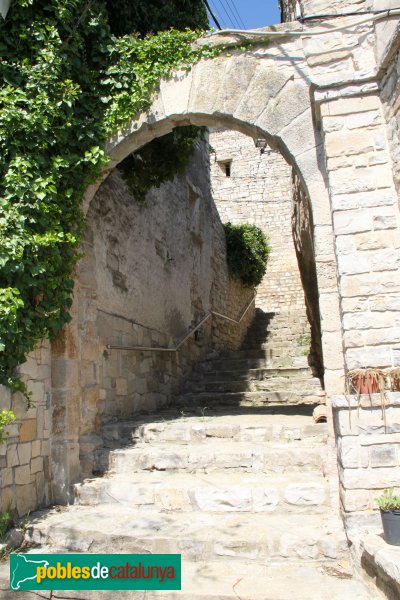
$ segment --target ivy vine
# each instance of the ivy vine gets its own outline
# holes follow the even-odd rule
[[[143,37],[143,33],[151,24],[142,24],[136,33],[127,33],[113,23],[111,30],[107,2],[92,0],[13,0],[6,20],[0,19],[0,205],[0,382],[13,390],[24,389],[16,368],[41,339],[53,337],[69,319],[74,267],[78,259],[84,224],[81,206],[84,190],[97,176],[106,159],[103,148],[110,133],[124,126],[134,114],[149,108],[153,93],[160,81],[177,68],[189,69],[198,60],[215,56],[220,50],[192,44],[201,31],[171,29]],[[120,0],[127,10],[143,5],[143,1],[129,2]],[[182,7],[178,27],[182,26],[186,0],[179,0]],[[118,12],[118,2],[113,1],[111,11]],[[153,8],[160,4],[154,1],[149,3]],[[171,16],[176,12],[170,6]]]
[[[148,191],[154,187],[159,188],[162,183],[173,180],[176,175],[184,172],[190,161],[196,142],[204,137],[204,128],[193,126],[175,127],[172,132],[149,143],[137,152],[131,154],[118,165],[118,169],[126,182],[131,193],[137,201],[144,202]]]

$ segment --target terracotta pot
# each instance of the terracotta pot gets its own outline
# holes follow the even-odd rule
[[[400,391],[400,378],[396,377],[391,377],[390,382],[391,380],[391,386],[393,391]]]
[[[354,388],[358,394],[369,394],[378,392],[378,381],[372,375],[368,374],[358,375],[352,378],[352,383]]]

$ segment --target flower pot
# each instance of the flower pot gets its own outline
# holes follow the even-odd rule
[[[363,374],[357,375],[352,378],[352,384],[358,395],[359,394],[369,394],[378,392],[378,383],[377,379],[370,374]]]
[[[391,379],[391,386],[393,391],[400,391],[400,378],[397,376],[393,376]]]
[[[388,511],[380,509],[381,516],[384,533],[384,539],[388,544],[393,545],[400,546],[400,510],[396,510]]]

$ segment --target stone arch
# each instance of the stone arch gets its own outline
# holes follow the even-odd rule
[[[200,62],[187,72],[176,72],[168,81],[162,81],[149,110],[134,116],[126,128],[112,136],[106,147],[110,160],[98,181],[87,189],[84,200],[84,213],[88,211],[90,204],[102,182],[119,162],[154,139],[170,132],[174,127],[187,125],[218,126],[236,130],[253,138],[265,137],[272,148],[279,151],[293,168],[311,207],[316,268],[320,307],[322,342],[328,410],[330,396],[341,393],[343,384],[342,376],[344,369],[336,261],[333,242],[332,219],[323,144],[316,122],[312,91],[304,63],[300,64],[295,42],[290,42],[287,47],[277,46],[281,58],[277,60],[256,47],[252,53],[244,54],[240,52]],[[71,310],[72,322],[66,327],[64,348],[52,348],[53,398],[62,411],[59,439],[54,439],[52,450],[52,461],[61,475],[53,478],[54,497],[56,501],[65,501],[65,481],[78,480],[81,467],[79,456],[82,446],[76,415],[80,413],[80,396],[69,383],[78,377],[80,370],[79,358],[76,348],[81,344],[78,323],[78,307],[75,302]],[[84,443],[92,454],[92,439]],[[92,274],[89,269],[86,274],[90,278]]]
[[[252,53],[243,54],[239,52],[209,60],[202,60],[189,71],[179,71],[161,84],[149,110],[134,117],[125,129],[112,136],[107,145],[110,161],[103,173],[103,179],[124,158],[156,138],[169,133],[174,127],[186,125],[213,126],[236,130],[253,138],[264,137],[272,148],[278,150],[292,167],[311,208],[315,254],[315,261],[321,306],[319,311],[322,323],[322,350],[324,358],[326,391],[328,395],[342,392],[342,381],[338,375],[343,373],[344,361],[341,340],[342,327],[339,315],[339,295],[330,203],[322,137],[317,125],[312,90],[306,68],[298,56],[294,56],[297,42],[291,42],[292,47],[284,51],[284,58],[277,62],[276,56],[265,55],[256,47]],[[87,189],[84,204],[85,213],[102,180]],[[335,353],[331,351],[333,334],[335,339]],[[330,326],[324,331],[324,322]]]

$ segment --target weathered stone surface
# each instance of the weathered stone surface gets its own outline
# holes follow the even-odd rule
[[[285,499],[288,503],[300,506],[303,505],[318,505],[324,502],[325,498],[325,491],[323,486],[314,484],[302,484],[300,485],[292,484],[285,489]]]

